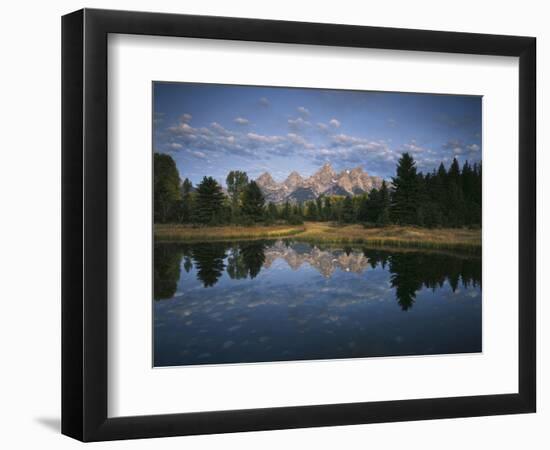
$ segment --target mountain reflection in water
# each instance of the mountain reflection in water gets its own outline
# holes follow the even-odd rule
[[[412,250],[389,251],[367,248],[335,247],[283,240],[273,241],[260,240],[235,243],[156,244],[154,256],[155,341],[154,348],[155,366],[249,362],[444,353],[481,352],[481,258],[477,256]]]

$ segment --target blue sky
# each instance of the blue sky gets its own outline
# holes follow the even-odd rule
[[[205,175],[212,176],[225,185],[225,177],[230,170],[245,170],[252,179],[269,170],[276,181],[282,181],[293,169],[308,177],[328,161],[338,171],[359,166],[370,174],[389,178],[395,174],[396,163],[403,152],[411,152],[420,171],[430,171],[442,162],[448,167],[454,156],[462,163],[466,160],[481,162],[481,97],[467,96],[333,90],[154,82],[153,143],[154,151],[170,154],[175,160],[182,179],[188,177],[196,185]]]

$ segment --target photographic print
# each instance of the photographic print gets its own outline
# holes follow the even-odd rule
[[[154,224],[153,361],[154,367],[468,353],[482,352],[481,249],[482,203],[482,98],[478,96],[165,82],[153,82],[153,220]]]

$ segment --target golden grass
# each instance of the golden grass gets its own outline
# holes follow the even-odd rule
[[[253,226],[249,227],[241,226],[195,227],[183,225],[169,224],[155,224],[154,231],[155,239],[162,241],[225,241],[240,240],[263,239],[278,238],[292,236],[305,231],[305,226],[274,225],[272,226]]]
[[[432,229],[408,226],[391,226],[376,228],[365,228],[361,225],[342,225],[318,222],[308,222],[306,226],[306,231],[293,238],[301,240],[316,240],[329,243],[352,244],[360,244],[385,247],[414,247],[437,248],[458,248],[469,250],[479,251],[481,247],[481,230],[463,229]]]
[[[359,224],[345,225],[323,222],[306,222],[302,226],[281,225],[244,227],[236,226],[208,227],[194,227],[182,225],[155,225],[155,239],[159,241],[223,241],[278,238],[291,237],[295,240],[316,241],[326,243],[349,244],[357,244],[380,247],[409,247],[460,249],[479,252],[481,248],[481,229],[431,229],[409,226],[392,226],[377,228],[366,228]]]

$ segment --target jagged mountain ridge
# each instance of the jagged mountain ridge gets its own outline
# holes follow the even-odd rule
[[[313,200],[322,195],[355,195],[369,192],[374,188],[380,189],[383,181],[381,177],[371,176],[360,167],[336,173],[330,164],[326,163],[316,172],[312,176],[305,178],[295,171],[291,172],[283,182],[277,183],[268,172],[263,173],[255,181],[261,189],[268,202],[279,203],[286,201],[297,202]]]

